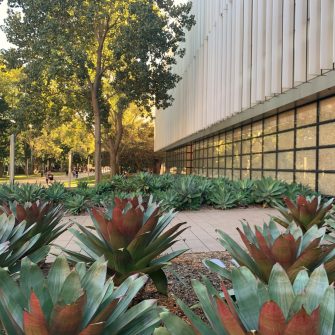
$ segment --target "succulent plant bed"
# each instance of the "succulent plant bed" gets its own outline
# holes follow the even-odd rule
[[[173,313],[186,320],[186,317],[177,304],[176,299],[178,298],[185,302],[188,306],[192,306],[198,303],[198,299],[191,285],[191,281],[195,279],[202,280],[204,276],[208,278],[216,289],[220,291],[222,280],[218,275],[210,271],[203,263],[203,259],[210,259],[214,258],[222,260],[226,265],[230,266],[231,257],[228,252],[217,252],[186,253],[173,260],[171,266],[165,270],[168,280],[168,295],[166,296],[158,293],[151,280],[145,286],[138,294],[134,301],[136,303],[146,299],[157,299],[160,306],[165,307]],[[202,309],[197,308],[193,311],[205,321],[205,317]],[[231,283],[225,280],[224,281],[228,288],[231,288]]]

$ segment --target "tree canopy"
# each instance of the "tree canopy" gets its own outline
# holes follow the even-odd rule
[[[10,10],[4,29],[9,41],[17,47],[6,52],[7,63],[13,66],[21,66],[26,76],[20,86],[25,93],[20,101],[21,119],[24,124],[28,118],[38,124],[58,122],[62,117],[63,106],[70,108],[74,115],[79,115],[94,133],[95,141],[96,182],[100,180],[101,166],[101,140],[105,140],[109,150],[112,168],[116,166],[124,132],[124,115],[131,105],[136,105],[138,110],[149,114],[152,108],[167,108],[173,101],[170,91],[181,78],[173,72],[173,66],[185,53],[182,43],[185,37],[185,30],[190,29],[194,23],[194,17],[190,15],[191,3],[175,4],[174,0],[131,0],[127,1],[115,0],[7,0]]]

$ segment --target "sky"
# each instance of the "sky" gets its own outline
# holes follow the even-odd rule
[[[6,18],[7,14],[7,0],[5,0],[1,3],[0,8],[0,25],[3,25],[4,23],[4,19]],[[10,45],[7,41],[5,34],[0,30],[0,49],[6,49],[10,47]]]

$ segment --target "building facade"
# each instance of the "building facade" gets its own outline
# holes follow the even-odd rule
[[[294,181],[306,184],[325,194],[335,195],[335,73],[334,69],[335,55],[335,11],[334,0],[193,0],[193,12],[198,23],[186,36],[186,55],[173,70],[183,78],[172,93],[175,100],[170,108],[156,112],[155,149],[166,151],[166,170],[175,173],[192,173],[211,177],[224,176],[235,179],[269,176],[287,181]]]

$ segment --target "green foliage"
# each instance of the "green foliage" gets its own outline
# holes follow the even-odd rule
[[[185,335],[240,335],[255,334],[270,335],[277,334],[288,335],[293,334],[298,335],[333,334],[335,330],[334,316],[335,312],[335,302],[334,287],[329,284],[325,270],[322,265],[313,271],[310,278],[305,270],[299,272],[292,285],[285,271],[280,265],[276,264],[272,269],[269,281],[267,286],[258,281],[254,275],[245,267],[233,270],[232,282],[236,298],[236,302],[231,299],[224,284],[223,287],[223,295],[218,293],[206,278],[204,283],[193,280],[192,285],[199,300],[199,303],[209,323],[204,323],[186,304],[179,300],[178,304],[191,322],[192,328],[183,321],[170,313],[162,313],[162,319],[167,329],[161,331],[156,334]]]
[[[213,185],[208,197],[209,203],[213,205],[215,208],[226,209],[232,208],[238,205],[236,194],[237,194],[235,185],[227,179],[223,178],[219,178],[213,182]]]
[[[4,184],[0,186],[0,202],[9,202],[16,201],[19,203],[23,204],[27,202],[33,203],[40,199],[43,199],[45,190],[44,188],[37,184],[20,184],[8,185]]]
[[[67,212],[71,214],[76,215],[80,214],[86,210],[87,208],[88,203],[86,198],[85,195],[81,194],[76,194],[72,195],[69,195],[65,198],[64,205]]]
[[[17,224],[14,215],[8,215],[4,213],[0,215],[0,267],[7,268],[11,273],[15,272],[19,269],[20,261],[23,257],[29,256],[32,261],[39,262],[46,258],[49,251],[49,246],[41,242],[41,233],[35,234],[31,234],[31,230],[36,228],[36,223],[28,228],[25,221]]]
[[[120,286],[116,289],[112,279],[106,280],[107,270],[106,262],[102,259],[97,260],[87,271],[84,263],[78,263],[72,271],[64,258],[58,257],[52,266],[46,279],[38,266],[26,258],[22,261],[20,278],[18,283],[13,280],[4,269],[0,269],[0,285],[1,289],[0,302],[0,319],[8,335],[41,334],[65,334],[71,335],[88,334],[104,335],[111,334],[131,334],[136,335],[151,334],[159,322],[158,309],[155,300],[146,300],[128,309],[133,299],[146,282],[147,278],[134,276],[130,277]]]
[[[158,205],[149,199],[148,203],[143,203],[140,197],[129,200],[123,200],[115,198],[114,203],[104,208],[93,208],[90,213],[95,227],[93,231],[80,225],[75,229],[70,228],[71,233],[76,237],[77,243],[83,251],[82,253],[65,250],[69,260],[73,262],[83,261],[89,265],[104,255],[108,263],[108,270],[117,284],[121,283],[130,275],[134,273],[147,273],[161,293],[167,294],[167,280],[162,269],[171,260],[187,250],[181,250],[160,256],[177,241],[176,239],[185,229],[178,229],[186,223],[180,223],[165,231],[164,231],[176,215],[172,211],[162,214]]]
[[[286,187],[284,182],[267,177],[260,180],[256,181],[256,188],[254,194],[255,202],[263,205],[264,206],[275,206],[282,202],[282,199],[286,191]]]
[[[64,201],[66,197],[66,189],[64,186],[64,184],[57,182],[55,182],[47,188],[45,190],[44,195],[44,199],[48,201],[50,201],[54,203],[60,203]]]

